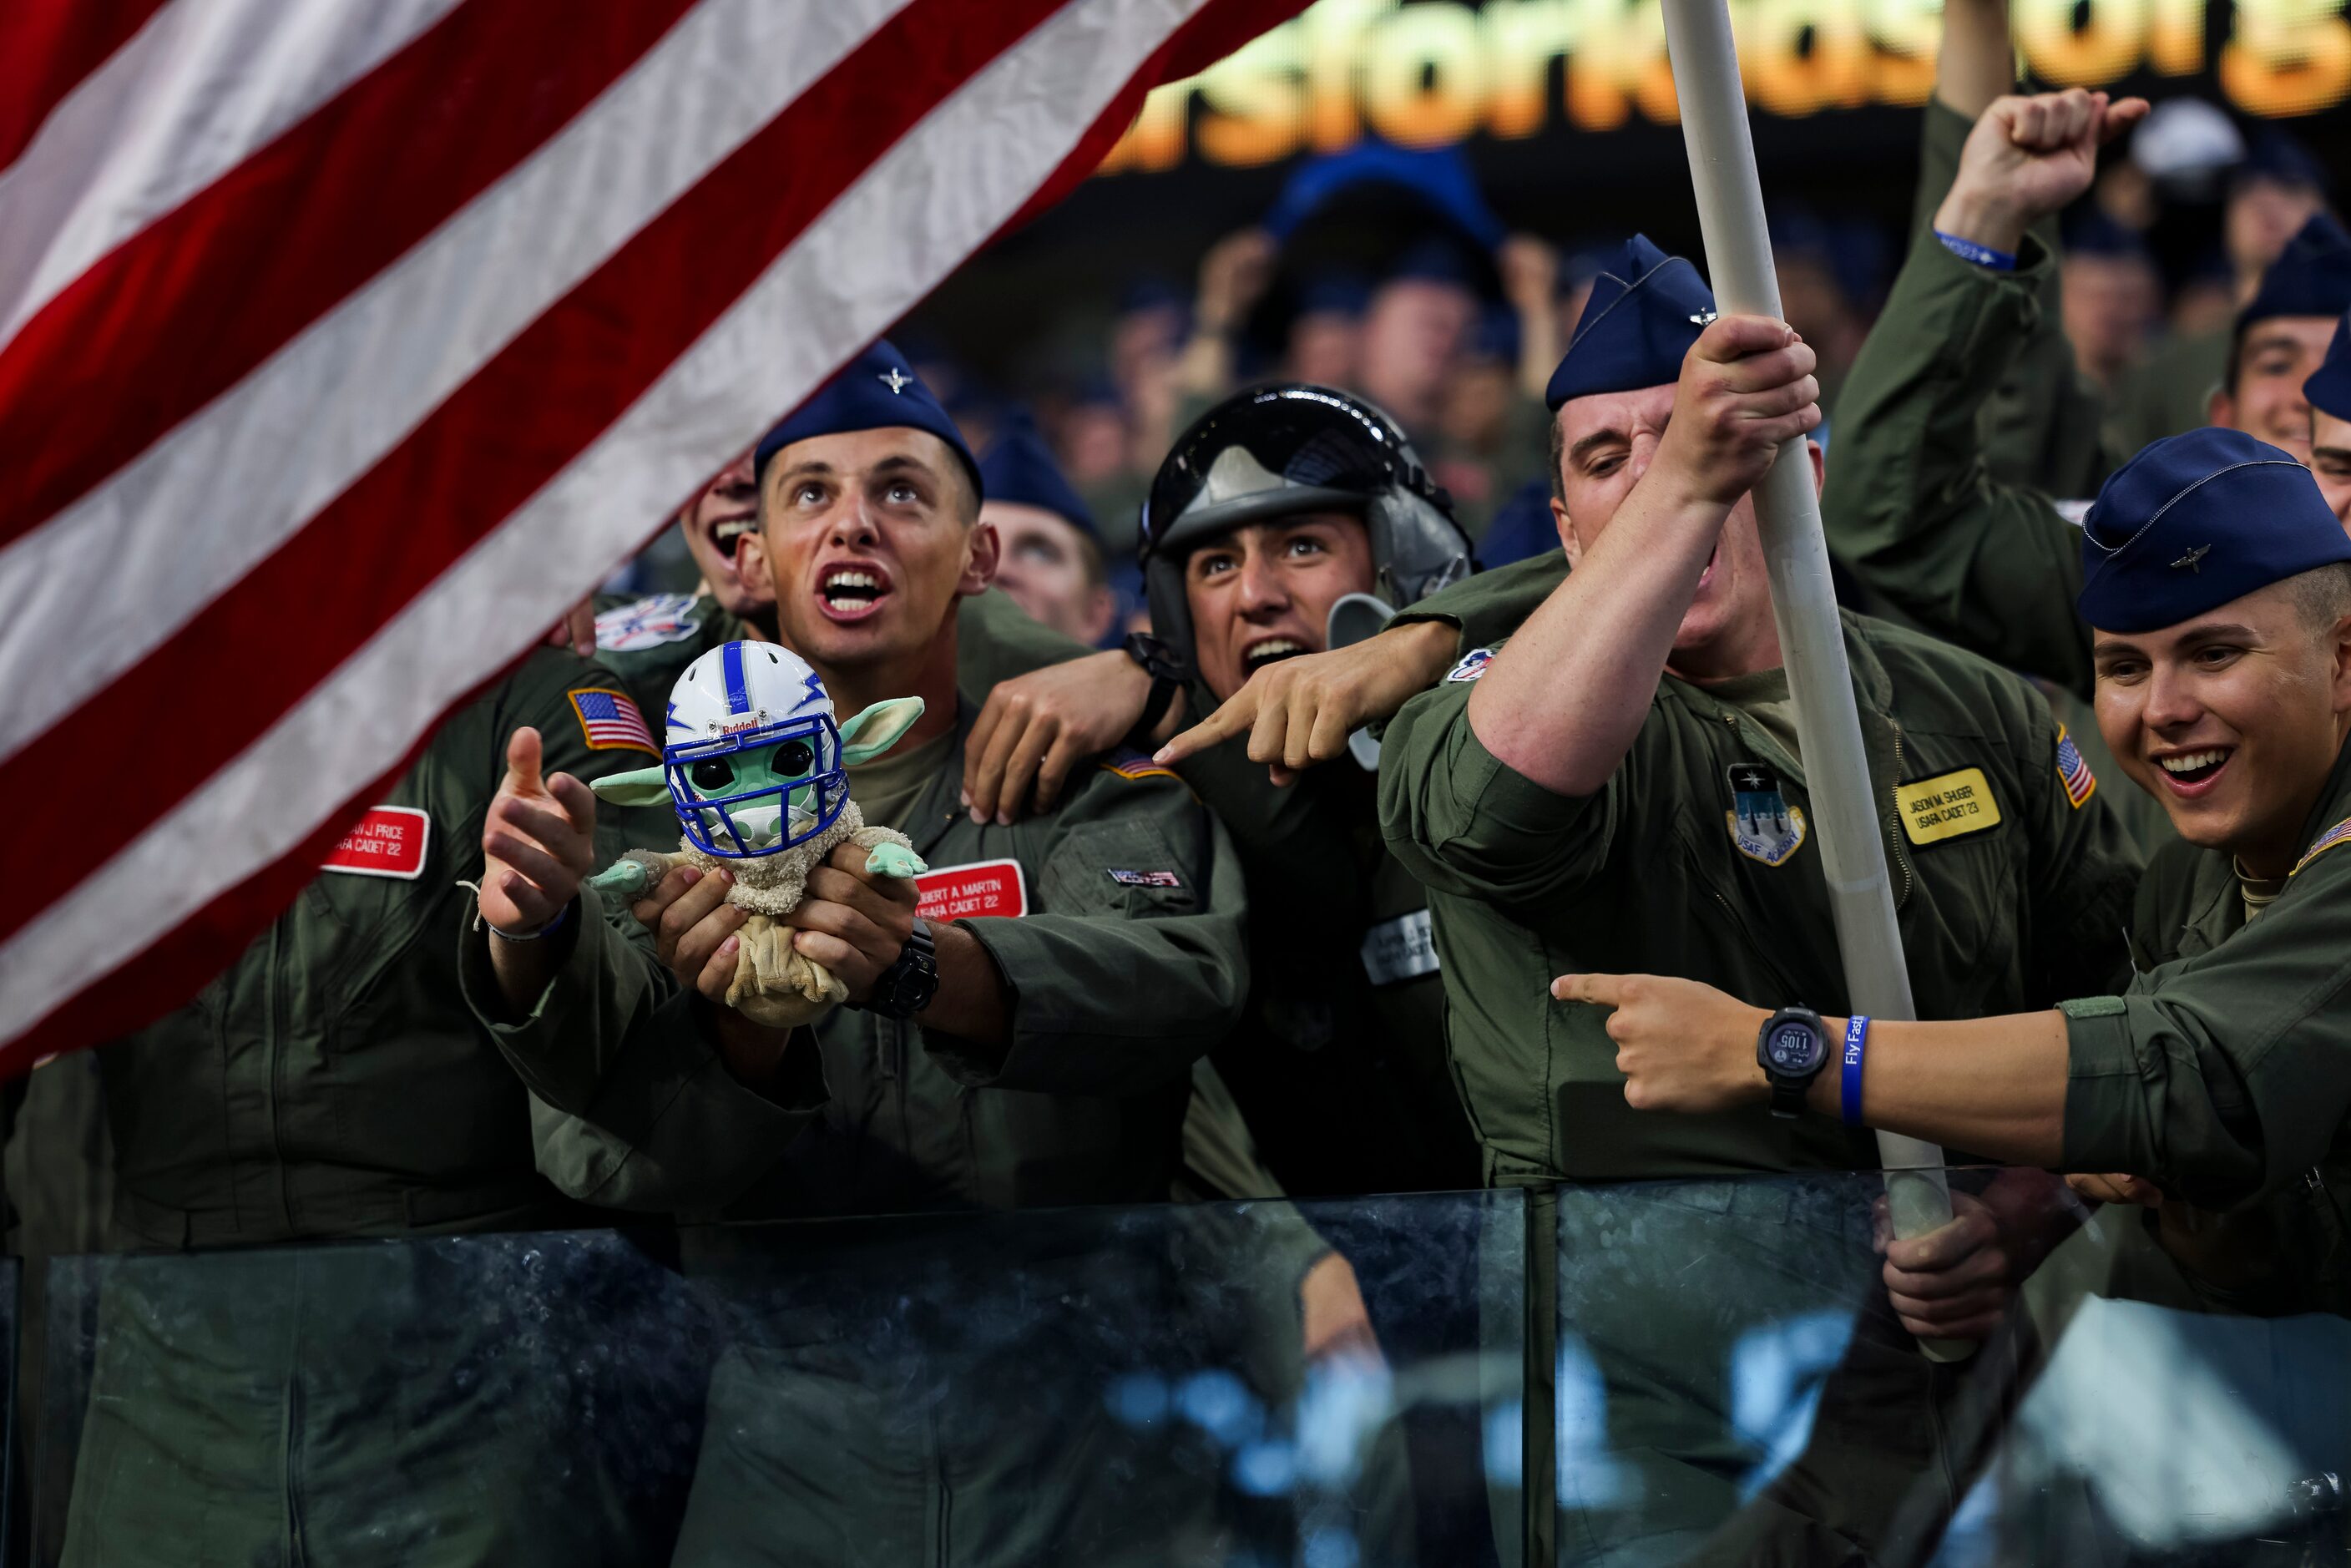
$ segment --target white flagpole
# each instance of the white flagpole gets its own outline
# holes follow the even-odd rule
[[[1796,724],[1843,966],[1855,1009],[1878,1019],[1910,1019],[1916,1017],[1888,874],[1883,825],[1870,783],[1810,464],[1801,440],[1787,444],[1754,495],[1775,617],[1795,706]],[[1738,60],[1725,0],[1662,0],[1664,22],[1711,282],[1719,310],[1782,318]],[[1916,1237],[1949,1221],[1951,1210],[1938,1145],[1881,1132],[1878,1140],[1895,1230],[1902,1238]],[[1928,1343],[1929,1354],[1965,1354],[1966,1348]]]

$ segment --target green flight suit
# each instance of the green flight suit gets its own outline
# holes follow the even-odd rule
[[[1922,231],[1847,381],[1846,414],[1821,499],[1823,528],[1831,549],[1869,590],[1930,631],[2008,667],[2055,682],[2086,698],[2094,687],[2089,636],[2074,607],[2082,581],[2079,530],[2044,493],[1994,478],[1975,444],[1980,411],[2042,319],[2038,287],[2055,263],[2040,241],[2028,235],[2014,273],[2001,273],[1963,260]]]
[[[2054,287],[2054,258],[2039,238],[2028,235],[2017,272],[1999,274],[1955,256],[1923,229],[1846,385],[1846,413],[1821,500],[1827,545],[1872,593],[1927,631],[2036,678],[2136,842],[2148,854],[2175,836],[2160,804],[2127,784],[2095,724],[2090,638],[2074,606],[2081,586],[2080,530],[2032,481],[2002,476],[1983,432],[2001,409],[2002,374],[2044,382],[2058,372],[2043,351],[2052,336],[2063,342],[2048,297]],[[2081,479],[2085,464],[2051,457],[2042,470]],[[2061,413],[2044,407],[2038,416],[2061,424]]]
[[[2351,1184],[2351,1070],[2344,1065],[2350,1038],[2351,853],[2351,747],[2346,747],[2303,831],[2307,852],[2279,897],[2255,921],[2246,921],[2231,854],[2176,842],[2150,865],[2134,915],[2135,972],[2124,994],[2066,1001],[2069,1076],[2064,1112],[2064,1169],[2141,1174],[2178,1198],[2234,1217],[2250,1231],[2267,1229],[2272,1240],[2251,1255],[2274,1258],[2280,1273],[2239,1287],[2249,1299],[2272,1299],[2270,1309],[2351,1312],[2351,1249],[2346,1249],[2339,1210]]]
[[[458,936],[472,921],[484,815],[504,775],[508,734],[527,723],[542,733],[546,767],[590,779],[645,764],[643,748],[594,743],[572,693],[618,690],[612,674],[568,653],[540,649],[512,675],[444,721],[411,769],[377,798],[381,873],[327,871],[194,1001],[136,1034],[99,1048],[116,1158],[115,1229],[128,1246],[177,1249],[359,1237],[393,1238],[577,1225],[584,1214],[534,1169],[529,1095],[470,1013],[457,986]],[[340,1372],[340,1345],[380,1350],[386,1329],[375,1292],[301,1252],[261,1250],[232,1268],[152,1266],[114,1276],[99,1302],[95,1380],[75,1479],[67,1561],[494,1563],[625,1561],[633,1531],[584,1450],[557,1475],[545,1463],[560,1440],[501,1405],[516,1393],[504,1380],[451,1381],[485,1352],[465,1316],[395,1325],[417,1398],[387,1407],[379,1386]],[[602,927],[588,908],[574,944],[664,989],[647,943]],[[616,854],[640,828],[614,814],[600,820],[599,846]],[[373,1505],[347,1490],[367,1474]]]
[[[1466,707],[1479,666],[1467,662],[1387,725],[1381,777],[1383,821],[1395,852],[1427,882],[1446,981],[1452,1066],[1495,1184],[1665,1176],[1726,1177],[1763,1171],[1875,1166],[1875,1143],[1839,1127],[1746,1114],[1660,1118],[1626,1108],[1599,1010],[1552,1003],[1547,983],[1562,972],[1666,972],[1707,981],[1762,1007],[1794,1001],[1834,1013],[1847,995],[1815,847],[1801,841],[1772,863],[1734,842],[1733,765],[1760,763],[1776,775],[1786,803],[1804,811],[1804,769],[1766,730],[1715,692],[1667,676],[1628,757],[1601,793],[1581,800],[1553,795],[1497,761],[1468,728]],[[2057,724],[2027,683],[1932,639],[1848,616],[1846,642],[1915,990],[1926,1017],[1991,1014],[2114,975],[2137,855],[2096,795],[2075,806],[2059,779]],[[1735,1507],[1740,1439],[1719,1375],[1738,1329],[1817,1303],[1819,1284],[1804,1268],[1751,1271],[1755,1297],[1726,1314],[1703,1292],[1660,1291],[1583,1291],[1574,1271],[1606,1207],[1537,1194],[1537,1210],[1556,1210],[1556,1249],[1530,1252],[1531,1336],[1576,1334],[1597,1362],[1608,1394],[1608,1431],[1637,1477],[1625,1490],[1562,1516],[1555,1549],[1607,1562],[1678,1561]],[[1687,1186],[1642,1231],[1661,1256],[1724,1258],[1802,1252],[1821,1245],[1819,1226],[1798,1223],[1765,1191],[1724,1179]],[[1553,555],[1456,585],[1412,612],[1489,632],[1564,564]],[[1919,843],[1897,783],[1959,785],[1970,768],[1999,809],[1999,824]],[[1552,1555],[1551,1521],[1531,1510],[1528,1562]],[[1867,1540],[1872,1499],[1855,1495],[1853,1519],[1825,1521]],[[1658,1356],[1695,1368],[1688,1377],[1656,1375]],[[1530,1377],[1547,1374],[1548,1352],[1531,1352]],[[1551,1462],[1540,1430],[1527,1463]]]
[[[1299,1197],[1462,1188],[1478,1182],[1477,1155],[1444,1065],[1443,993],[1424,888],[1387,849],[1379,833],[1375,779],[1348,757],[1307,771],[1292,786],[1276,787],[1238,738],[1187,760],[1177,769],[1232,833],[1249,884],[1252,987],[1246,1016],[1213,1058],[1256,1135],[1260,1152],[1289,1194]],[[1189,695],[1194,714],[1209,712],[1214,699],[1196,684]]]
[[[1176,777],[1128,754],[1074,776],[1057,810],[1008,827],[974,824],[958,804],[969,708],[957,738],[902,826],[935,869],[980,868],[1026,912],[962,920],[995,961],[1013,996],[1011,1042],[995,1051],[859,1009],[835,1009],[791,1047],[793,1082],[773,1102],[739,1084],[718,1058],[698,998],[657,995],[624,968],[517,1025],[484,1020],[536,1096],[540,1166],[567,1193],[599,1205],[749,1219],[1164,1202],[1175,1172],[1191,1064],[1232,1026],[1247,988],[1241,870],[1222,831]],[[1092,1548],[1123,1538],[1129,1508],[1182,1478],[1155,1478],[1123,1497],[1076,1455],[1116,1452],[1123,1438],[1094,1389],[1051,1422],[973,1419],[954,1401],[933,1420],[912,1418],[885,1391],[920,1372],[935,1343],[893,1331],[867,1339],[810,1330],[805,1314],[750,1313],[713,1376],[710,1422],[677,1561],[898,1561],[893,1542],[923,1535],[945,1562],[1098,1561]],[[1000,1322],[959,1374],[958,1388],[1022,1386],[1049,1405],[1087,1369],[1052,1355],[1064,1303],[1092,1299],[1111,1278],[1122,1298],[1146,1303],[1173,1291],[1151,1253],[1097,1259],[1091,1245],[1023,1247],[1009,1226],[1000,1259],[1008,1274],[1036,1281],[1029,1315]],[[857,1306],[906,1260],[894,1240],[862,1248],[853,1227],[829,1250],[842,1322],[874,1321]],[[467,949],[465,994],[489,998],[486,948]],[[592,1008],[600,1027],[574,1028],[564,1007]]]
[[[2157,348],[2137,369],[2116,400],[2107,420],[2108,444],[2127,455],[2162,438],[2204,426],[2211,422],[2210,401],[2228,377],[2230,352],[2236,340],[2232,322],[2207,331],[2174,337]]]

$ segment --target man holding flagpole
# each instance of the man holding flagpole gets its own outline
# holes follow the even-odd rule
[[[1783,443],[1817,423],[1811,352],[1782,322],[1717,313],[1695,268],[1636,237],[1600,283],[1552,382],[1555,516],[1572,571],[1506,642],[1468,651],[1447,679],[1406,704],[1387,729],[1381,771],[1382,821],[1392,848],[1429,885],[1456,1074],[1495,1185],[1677,1176],[1724,1198],[1718,1211],[1659,1203],[1651,1239],[1744,1282],[1784,1281],[1789,1301],[1818,1300],[1842,1249],[1794,1216],[1775,1185],[1707,1179],[1771,1171],[1874,1168],[1878,1153],[1865,1133],[1752,1113],[1660,1120],[1630,1112],[1598,1010],[1551,1001],[1544,988],[1555,972],[1628,967],[1596,956],[1619,953],[1773,1003],[1848,996],[1750,494]],[[1856,616],[1843,630],[1914,989],[1922,1008],[1965,1017],[2113,979],[2137,857],[2091,785],[2068,786],[2066,740],[2032,687],[1971,654]],[[1722,1313],[1702,1287],[1579,1305],[1579,1324],[1608,1382],[1612,1433],[1656,1421],[1649,1438],[1614,1443],[1630,1462],[1657,1467],[1621,1506],[1582,1509],[1576,1524],[1601,1558],[1667,1551],[1734,1505],[1730,1429],[1663,1365],[1723,1365]],[[2049,1182],[2017,1176],[1958,1202],[1964,1259],[1982,1288],[1897,1308],[1921,1332],[1973,1339],[1991,1332],[2051,1192]],[[1580,1243],[1565,1206],[1560,1267],[1573,1270]],[[1474,579],[1423,606],[1491,594]],[[1865,1544],[1870,1520],[1825,1521]],[[1889,1440],[1877,1463],[1920,1463]],[[1751,1322],[1772,1303],[1752,1299],[1733,1317]]]

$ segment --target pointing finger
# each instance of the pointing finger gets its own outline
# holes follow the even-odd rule
[[[1621,992],[1621,976],[1586,974],[1560,976],[1552,983],[1551,993],[1555,999],[1601,1006],[1615,1006]]]

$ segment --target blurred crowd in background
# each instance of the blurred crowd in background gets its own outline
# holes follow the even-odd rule
[[[953,324],[926,306],[893,335],[976,448],[1072,491],[1048,507],[990,507],[1008,535],[1002,581],[1040,621],[1102,646],[1148,625],[1134,554],[1139,513],[1155,467],[1193,418],[1240,385],[1289,379],[1343,387],[1377,402],[1410,434],[1489,568],[1549,550],[1558,542],[1548,506],[1544,383],[1565,348],[1600,266],[1626,235],[1595,231],[1554,238],[1510,230],[1490,207],[1461,148],[1412,151],[1369,141],[1301,163],[1260,221],[1218,237],[1194,264],[1138,272],[1068,303],[1063,323],[1002,363],[967,363],[950,350]],[[2241,122],[2201,98],[2170,98],[2107,157],[2095,186],[2064,222],[2063,312],[2080,372],[2103,392],[2116,453],[2205,422],[2205,397],[2220,378],[2234,313],[2305,219],[2334,203],[2334,180],[2312,147],[2282,125]],[[1825,445],[1834,445],[1836,395],[1898,266],[1906,235],[1879,218],[1784,203],[1769,213],[1785,317],[1820,354]],[[691,589],[698,574],[672,530],[614,580],[616,590]]]

